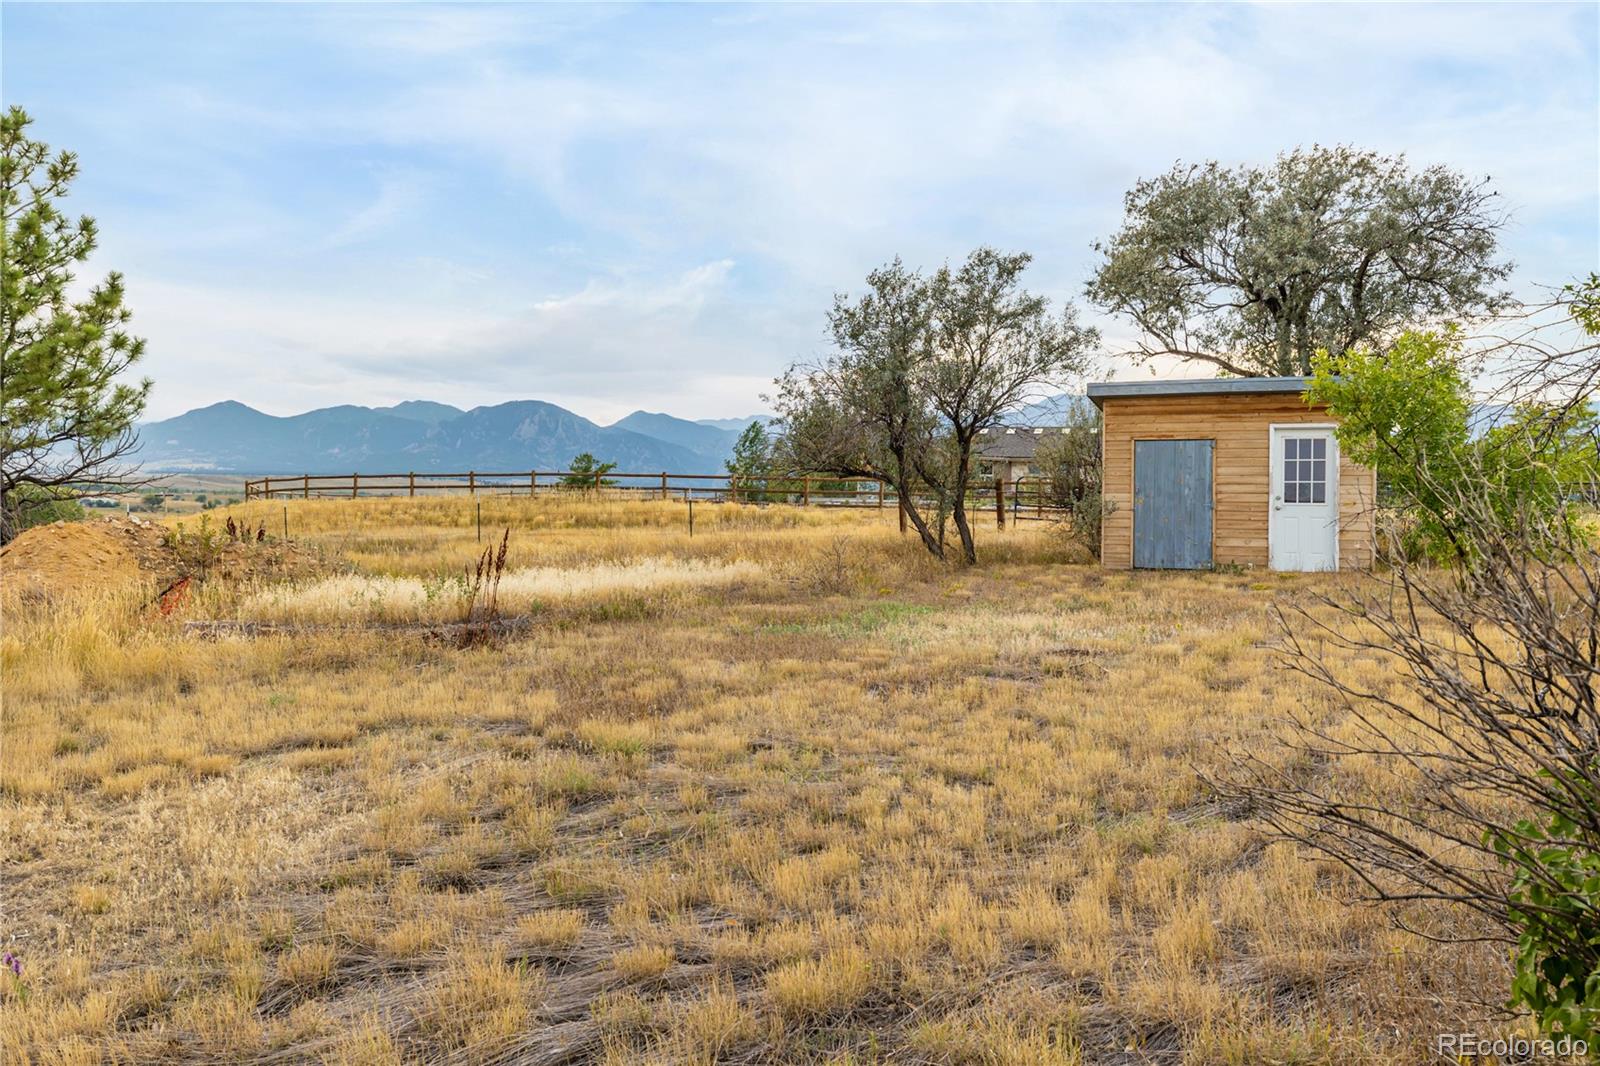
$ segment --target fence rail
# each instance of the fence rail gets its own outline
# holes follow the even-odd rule
[[[382,497],[422,497],[455,493],[500,496],[588,493],[623,498],[817,506],[900,507],[895,487],[881,479],[822,473],[784,477],[754,477],[719,474],[634,473],[611,471],[592,474],[536,470],[516,472],[303,474],[246,480],[244,488],[245,500]],[[968,509],[993,510],[1001,527],[1008,516],[1018,521],[1056,518],[1062,511],[1052,500],[1047,478],[1025,478],[968,488]]]

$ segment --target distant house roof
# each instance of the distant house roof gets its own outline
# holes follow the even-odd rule
[[[1092,383],[1087,386],[1087,395],[1098,407],[1105,398],[1160,396],[1287,393],[1302,393],[1311,385],[1312,378],[1295,376],[1290,377],[1217,378],[1211,379],[1186,379],[1140,382],[1114,382]]]
[[[1066,431],[1059,427],[999,427],[981,434],[974,443],[974,457],[983,460],[1033,460],[1041,441],[1052,435],[1058,435]]]

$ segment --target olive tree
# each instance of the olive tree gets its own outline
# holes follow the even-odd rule
[[[27,136],[31,118],[15,105],[0,118],[0,542],[9,541],[37,507],[102,490],[109,483],[130,483],[133,474],[127,463],[137,445],[133,424],[144,408],[150,381],[128,382],[123,376],[143,355],[144,342],[126,331],[129,317],[121,274],[114,273],[78,299],[69,295],[73,265],[86,261],[96,246],[96,228],[92,218],[71,219],[57,207],[79,172],[75,155],[64,151],[52,156],[48,146]]]
[[[966,507],[973,445],[980,436],[1048,384],[1057,384],[1085,370],[1088,351],[1099,335],[1092,329],[1077,325],[1074,306],[1067,304],[1059,315],[1051,315],[1048,299],[1021,289],[1020,276],[1032,259],[1028,254],[1004,254],[989,248],[978,248],[958,270],[944,265],[928,282],[934,307],[930,349],[917,377],[952,439],[952,513],[966,561],[975,561],[975,548]]]
[[[1021,275],[1032,259],[1028,254],[1006,254],[987,247],[975,250],[958,269],[945,265],[928,277],[906,268],[898,259],[868,276],[868,293],[856,299],[837,295],[829,323],[837,351],[822,363],[792,369],[780,382],[779,413],[787,428],[786,446],[797,465],[859,476],[881,477],[893,484],[925,547],[943,559],[948,522],[955,525],[963,561],[976,562],[976,548],[967,507],[974,445],[979,436],[1044,388],[1083,372],[1097,332],[1078,324],[1071,304],[1053,314],[1048,300],[1021,288]]]
[[[927,355],[933,312],[927,280],[897,259],[867,275],[867,292],[854,299],[839,293],[828,318],[835,352],[816,364],[792,366],[779,381],[774,402],[785,431],[780,443],[786,464],[797,470],[825,470],[853,476],[880,478],[893,486],[904,513],[928,551],[943,559],[950,502],[947,490],[949,456],[931,399],[919,387],[918,368]]]
[[[1496,312],[1510,303],[1502,286],[1512,266],[1496,257],[1498,232],[1505,221],[1486,179],[1474,179],[1440,165],[1414,170],[1403,159],[1347,147],[1316,147],[1281,154],[1271,166],[1176,165],[1165,174],[1138,182],[1125,196],[1125,221],[1118,232],[1095,248],[1103,257],[1087,289],[1091,299],[1105,310],[1132,320],[1141,333],[1131,353],[1139,361],[1161,356],[1208,364],[1239,376],[1306,375],[1317,350],[1339,353],[1361,344],[1383,348],[1403,329]]]

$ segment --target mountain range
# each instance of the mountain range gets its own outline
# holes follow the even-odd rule
[[[626,472],[719,473],[740,432],[752,421],[770,421],[770,415],[698,422],[640,410],[606,427],[553,404],[532,399],[463,410],[437,402],[417,400],[386,407],[336,406],[284,417],[270,415],[231,400],[139,426],[141,466],[150,471],[271,474],[368,472],[372,473],[565,470],[575,456],[586,451]]]
[[[273,416],[235,401],[225,401],[140,426],[139,463],[150,472],[254,474],[302,474],[565,470],[577,454],[587,452],[625,472],[720,473],[740,433],[752,422],[771,423],[772,415],[692,421],[657,412],[636,411],[609,425],[601,425],[547,401],[522,400],[464,410],[435,401],[413,400],[386,407],[340,405],[289,416]],[[1019,409],[1007,423],[1022,425],[1059,424],[1066,407],[1086,400],[1063,393]]]

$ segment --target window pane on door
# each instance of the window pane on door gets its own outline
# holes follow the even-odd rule
[[[1285,437],[1283,441],[1283,500],[1287,503],[1320,504],[1327,502],[1327,439],[1322,437],[1310,438]]]

